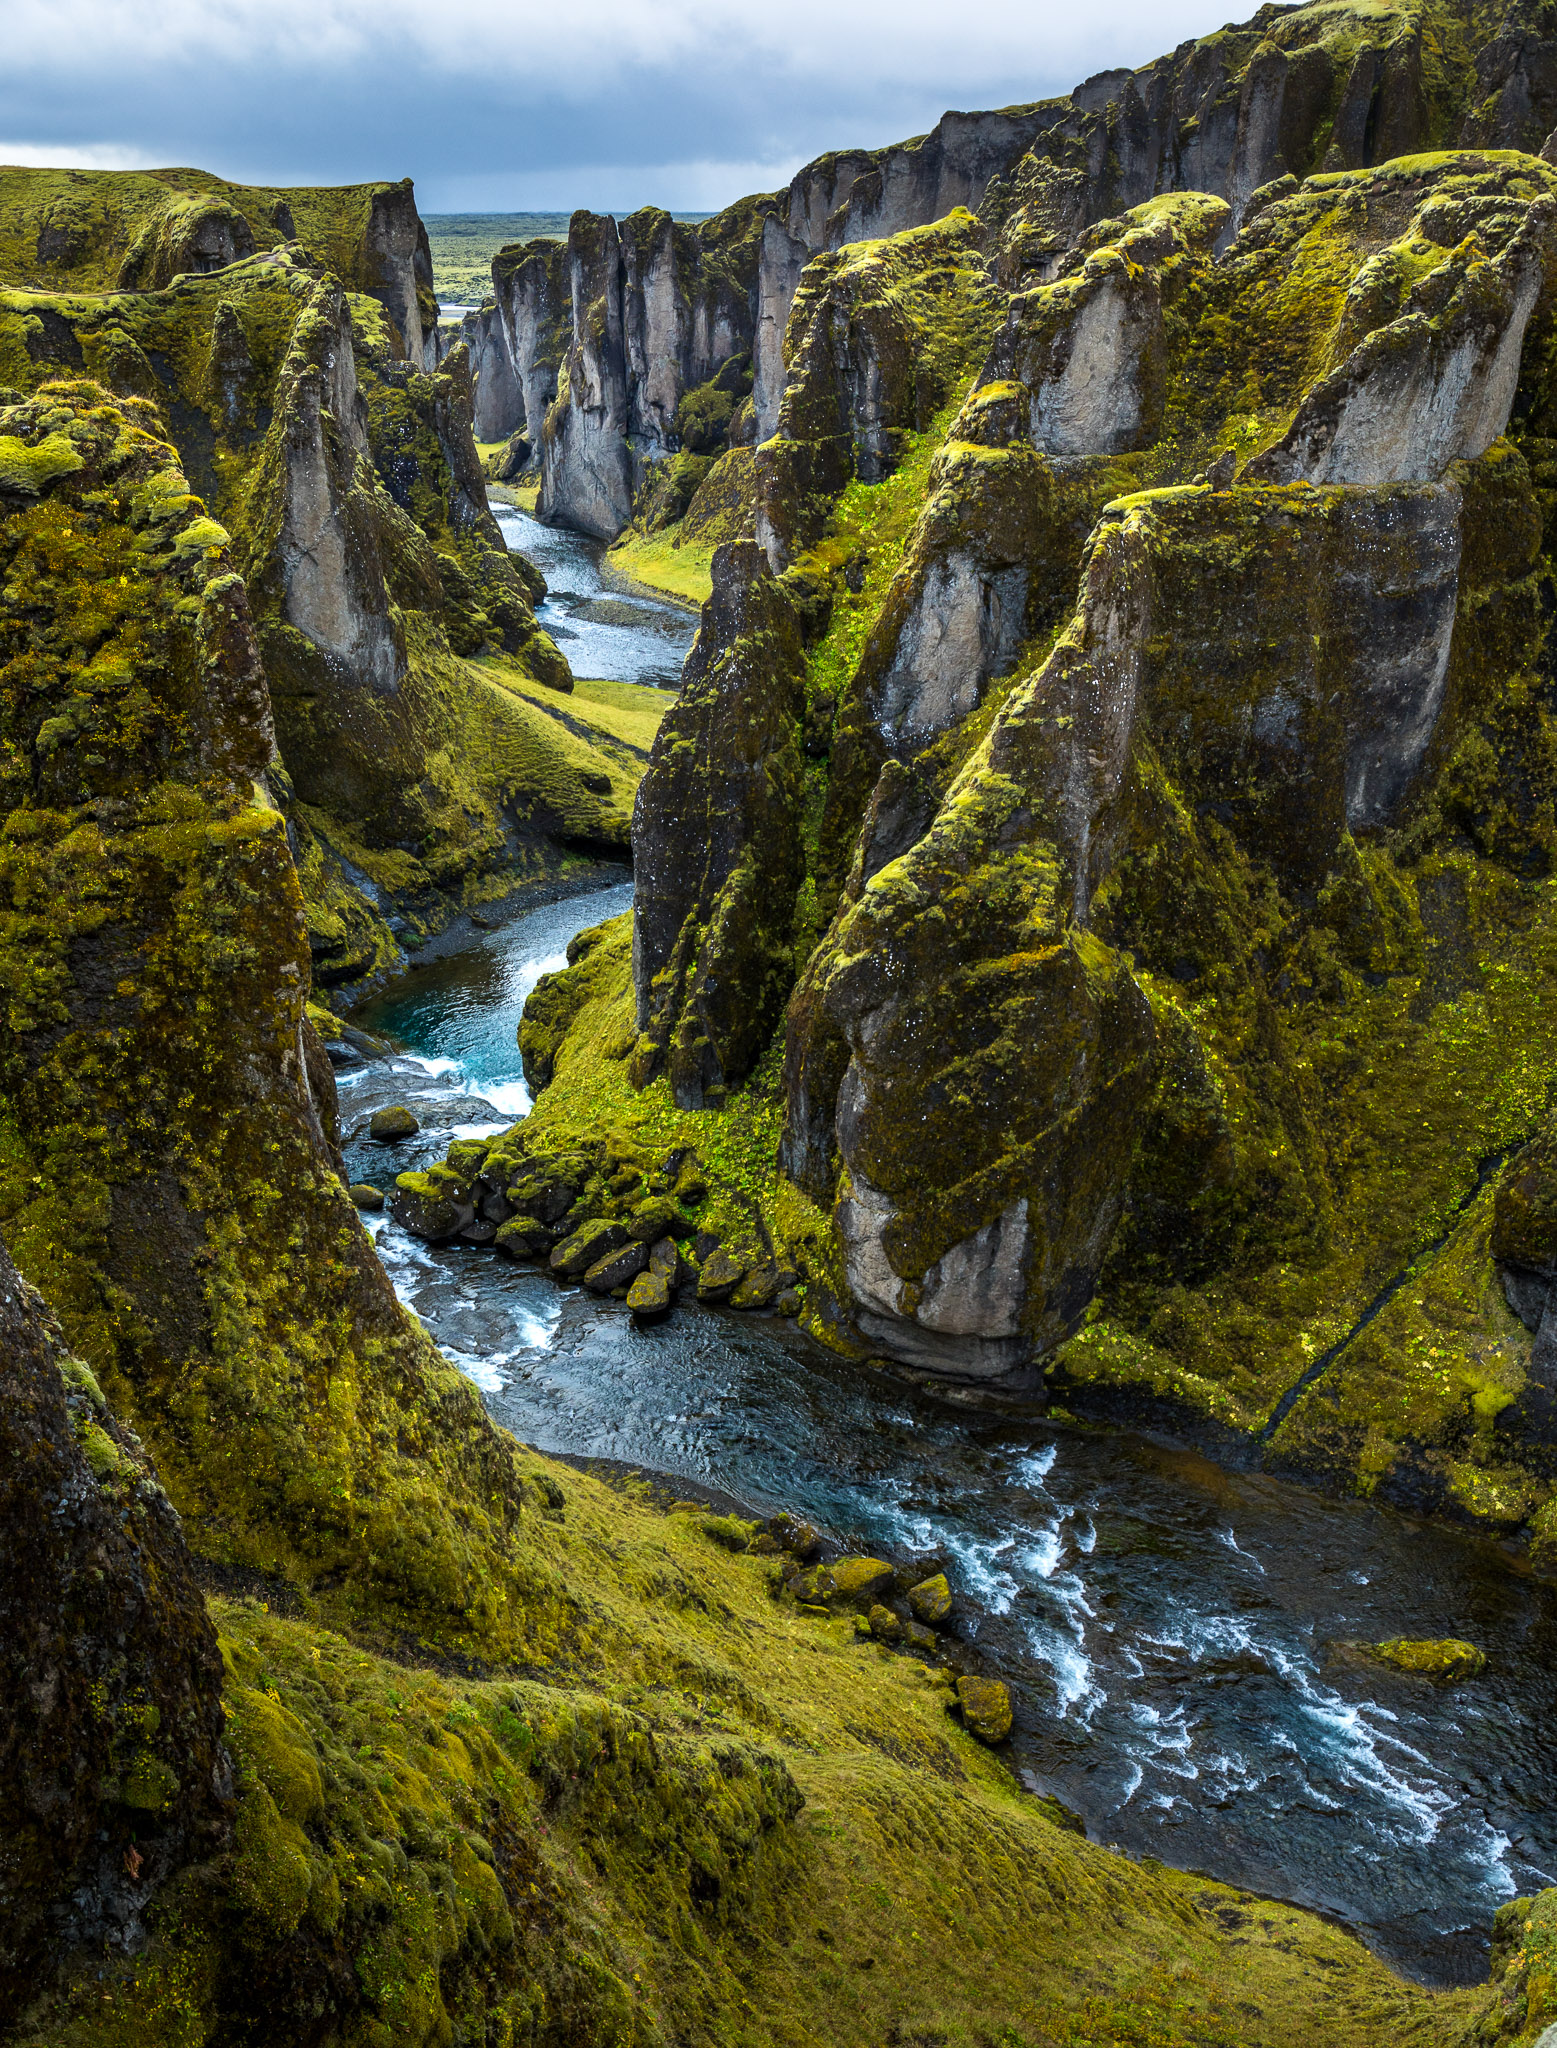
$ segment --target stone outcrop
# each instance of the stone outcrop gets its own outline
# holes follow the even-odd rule
[[[639,1086],[663,1069],[682,1108],[715,1103],[747,1073],[777,1022],[789,979],[790,922],[800,877],[797,806],[800,782],[801,639],[794,610],[753,544],[726,544],[714,557],[714,594],[705,606],[678,700],[661,726],[636,805],[634,839],[637,886],[633,965],[639,1038],[632,1071]]]
[[[507,545],[491,512],[471,425],[475,397],[468,350],[457,346],[431,375],[409,361],[387,313],[280,251],[268,251],[168,292],[64,300],[70,311],[39,323],[27,294],[0,294],[0,378],[28,390],[65,370],[154,401],[213,511],[227,522],[253,603],[285,770],[276,783],[305,883],[317,973],[334,981],[356,981],[397,959],[401,939],[448,922],[472,876],[561,864],[563,839],[625,848],[640,759],[612,749],[581,757],[577,740],[522,693],[570,691],[568,665],[534,615],[544,583]],[[473,655],[497,664],[479,671],[462,666]]]
[[[81,1946],[123,1954],[144,1945],[147,1902],[177,1869],[222,1847],[230,1828],[234,1789],[220,1697],[222,1663],[178,1519],[137,1437],[111,1412],[90,1370],[69,1355],[52,1314],[0,1245],[0,1524],[6,1535],[7,1565],[0,1588],[0,2022],[11,2022],[45,1976],[45,1956]]]
[[[622,222],[580,211],[571,221],[567,255],[572,337],[542,438],[540,515],[610,539],[630,522],[635,499],[659,463],[682,447],[681,407],[686,396],[751,347],[753,314],[749,280],[759,228],[758,202],[745,202],[697,228],[676,222],[662,210],[647,208]],[[533,258],[526,274],[526,298],[544,303],[546,280]],[[529,347],[540,318],[511,322],[515,346]],[[494,263],[495,279],[505,263],[502,255]]]
[[[559,379],[571,338],[571,297],[567,245],[549,241],[535,241],[501,251],[493,262],[494,291],[511,370],[513,402],[505,432],[510,435],[522,429],[529,445],[528,465],[539,464],[546,413],[557,398]]]

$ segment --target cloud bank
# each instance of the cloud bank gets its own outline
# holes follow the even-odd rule
[[[304,184],[412,174],[424,212],[633,205],[716,208],[744,192],[781,185],[801,162],[827,148],[881,144],[926,130],[946,108],[1017,104],[1063,90],[1098,69],[1139,63],[1217,25],[1193,0],[1106,0],[1090,10],[992,0],[975,10],[918,0],[800,0],[762,11],[733,0],[596,0],[584,11],[472,0],[457,10],[404,0],[9,0],[0,86],[0,161],[120,167],[193,163],[241,181]]]

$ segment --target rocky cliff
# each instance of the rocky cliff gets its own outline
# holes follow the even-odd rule
[[[565,257],[552,244],[505,251],[493,265],[498,320],[476,319],[488,368],[484,439],[524,432],[528,461],[542,472],[544,516],[605,536],[666,523],[655,471],[691,444],[677,409],[728,360],[749,356],[751,408],[730,420],[721,447],[764,442],[777,433],[787,376],[784,337],[803,271],[814,255],[931,224],[963,207],[985,223],[1005,287],[1045,278],[1085,226],[1171,192],[1196,191],[1224,198],[1223,246],[1242,228],[1254,195],[1278,180],[1372,166],[1415,150],[1448,144],[1538,151],[1557,123],[1557,44],[1540,9],[1523,1],[1499,16],[1391,7],[1264,7],[1248,22],[1190,42],[1139,70],[1099,73],[1062,98],[983,113],[948,112],[927,136],[885,149],[830,152],[797,172],[786,192],[749,197],[700,227],[680,227],[650,210],[622,224],[579,215]],[[697,477],[674,506],[678,518]]]
[[[1544,1016],[1547,881],[1557,841],[1548,741],[1547,595],[1557,173],[1528,152],[1421,149],[1498,121],[1507,140],[1539,144],[1538,57],[1478,65],[1449,19],[1298,8],[1251,24],[1052,106],[982,207],[872,241],[844,239],[849,207],[885,204],[853,160],[816,174],[838,244],[806,261],[789,312],[777,432],[754,451],[744,543],[721,556],[682,702],[668,717],[638,801],[631,1072],[664,1136],[714,1103],[755,1137],[781,1105],[776,1176],[740,1169],[761,1228],[727,1210],[736,1263],[803,1272],[812,1330],[912,1371],[1025,1386],[1095,1413],[1164,1417],[1272,1465],[1482,1524],[1557,1556],[1557,1469],[1547,1337],[1546,1151],[1520,1152],[1543,1128],[1557,1057]],[[559,1129],[607,1082],[583,1042],[553,1049]],[[605,968],[584,961],[594,1046],[609,1038]]]
[[[488,509],[471,427],[472,379],[463,349],[429,375],[406,356],[395,323],[377,300],[317,275],[292,243],[160,290],[103,295],[0,292],[0,384],[29,391],[62,374],[93,374],[109,390],[155,402],[190,478],[231,536],[251,593],[275,712],[281,762],[276,788],[305,880],[316,973],[329,982],[353,982],[385,966],[460,910],[550,874],[575,851],[625,850],[639,757],[590,725],[553,708],[572,683],[564,659],[534,619],[540,578],[510,554]],[[400,212],[410,195],[392,187]]]

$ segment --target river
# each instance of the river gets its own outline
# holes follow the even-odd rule
[[[779,1319],[684,1306],[661,1325],[636,1329],[626,1311],[479,1247],[428,1247],[383,1217],[368,1219],[396,1289],[479,1386],[495,1418],[541,1449],[633,1462],[726,1491],[762,1510],[799,1509],[843,1543],[944,1563],[960,1598],[963,1631],[1013,1687],[1017,1768],[1084,1815],[1092,1838],[1337,1915],[1394,1966],[1428,1983],[1470,1982],[1486,1973],[1488,1921],[1503,1899],[1557,1882],[1557,1818],[1551,1799],[1551,1731],[1557,1727],[1557,1589],[1523,1572],[1491,1544],[1363,1502],[1339,1500],[1258,1474],[1230,1472],[1165,1438],[1056,1421],[1035,1410],[994,1414],[832,1358]],[[540,973],[561,967],[571,933],[629,907],[629,884],[549,906],[396,983],[357,1020],[407,1048],[395,1061],[339,1077],[352,1176],[375,1180],[441,1156],[450,1136],[490,1133],[529,1109],[515,1044],[519,1011]],[[1487,1677],[1443,1691],[1360,1660],[1339,1645],[1397,1635],[1465,1635],[1489,1652]],[[423,1136],[388,1156],[363,1134],[370,1108],[403,1098],[424,1118]]]
[[[567,529],[546,526],[518,508],[494,498],[490,505],[511,550],[525,554],[542,572],[549,588],[536,616],[557,643],[577,677],[631,682],[673,689],[697,628],[695,613],[657,601],[611,569],[604,543]]]

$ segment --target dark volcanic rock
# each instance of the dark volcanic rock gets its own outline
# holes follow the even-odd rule
[[[7,1566],[0,1578],[0,2024],[37,1985],[47,1952],[62,1943],[89,1941],[130,1949],[141,1939],[143,1908],[158,1885],[183,1864],[218,1847],[226,1835],[232,1770],[222,1744],[221,1661],[178,1520],[136,1438],[113,1417],[88,1370],[68,1355],[52,1316],[0,1245],[0,1521]]]

